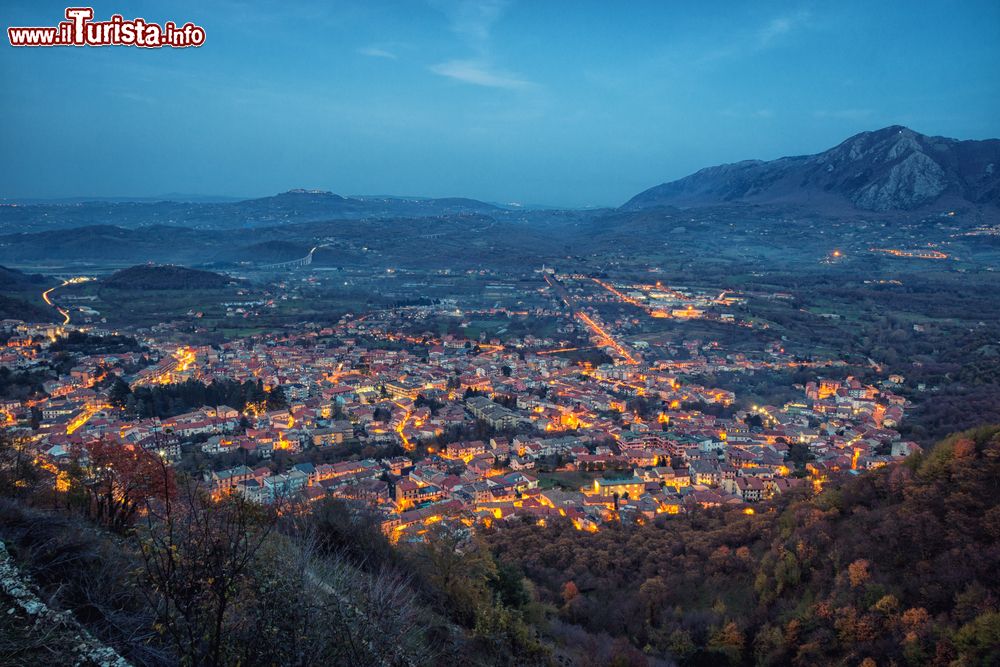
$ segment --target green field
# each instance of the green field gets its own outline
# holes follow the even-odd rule
[[[632,476],[631,470],[619,471],[613,470],[595,472],[579,471],[559,471],[548,473],[538,473],[539,487],[545,489],[558,488],[571,491],[578,491],[586,487],[592,487],[594,480],[602,477],[610,479],[626,478]]]

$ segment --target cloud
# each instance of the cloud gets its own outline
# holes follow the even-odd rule
[[[384,49],[373,46],[369,46],[358,49],[357,52],[361,55],[378,58],[393,59],[397,58],[396,54]]]
[[[446,16],[450,29],[474,54],[470,57],[454,59],[432,65],[429,69],[434,73],[463,83],[492,88],[511,90],[522,90],[538,87],[535,83],[527,80],[517,74],[495,67],[492,63],[492,29],[509,4],[508,0],[431,0],[432,5]]]
[[[449,21],[451,30],[465,41],[470,46],[478,51],[483,52],[487,49],[490,41],[493,26],[500,17],[508,5],[507,0],[435,0],[432,4],[445,14]]]
[[[752,56],[775,46],[782,38],[810,25],[810,13],[804,10],[796,13],[774,17],[762,26],[755,29],[751,27],[738,32],[721,45],[703,50],[699,56],[692,59],[694,65],[709,65],[714,63]]]
[[[431,66],[431,71],[439,75],[465,83],[487,87],[515,90],[522,90],[536,86],[532,82],[519,78],[513,74],[499,70],[494,70],[484,63],[471,60],[453,60]]]
[[[792,28],[792,21],[787,17],[778,17],[773,19],[764,27],[758,33],[758,40],[763,45],[767,45],[777,37],[788,33]]]
[[[791,15],[781,16],[773,18],[763,27],[757,32],[757,42],[759,47],[763,48],[771,45],[774,41],[800,27],[809,19],[809,13],[805,11],[801,11]]]

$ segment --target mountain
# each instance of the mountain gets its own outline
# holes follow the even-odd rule
[[[0,198],[0,205],[64,205],[90,203],[146,203],[169,202],[194,203],[220,203],[241,201],[245,198],[221,195],[190,194],[186,193],[171,192],[160,195],[148,196],[86,196],[51,198]]]
[[[0,294],[0,319],[15,319],[27,322],[53,322],[62,320],[56,310],[30,302],[25,299]]]
[[[1000,140],[965,141],[924,135],[897,125],[870,132],[863,132],[824,152],[815,155],[786,157],[770,161],[750,160],[703,169],[685,178],[653,187],[633,197],[621,209],[634,211],[657,206],[700,207],[733,202],[806,205],[818,209],[852,208],[879,212],[913,210],[933,205],[955,207],[964,205],[1000,206]]]

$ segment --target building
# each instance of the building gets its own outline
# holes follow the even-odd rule
[[[629,478],[615,479],[598,478],[594,480],[594,493],[599,496],[606,497],[613,497],[616,493],[619,498],[627,496],[631,499],[636,499],[642,496],[645,491],[645,481],[634,477]]]
[[[514,412],[500,405],[485,397],[479,396],[469,397],[466,403],[466,407],[473,416],[487,423],[492,427],[497,429],[514,428],[526,420]]]
[[[346,440],[354,436],[353,427],[349,421],[335,421],[330,427],[317,429],[312,432],[312,442],[314,446],[321,447],[330,446],[343,443]]]

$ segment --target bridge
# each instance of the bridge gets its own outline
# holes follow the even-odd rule
[[[314,246],[307,255],[301,258],[283,262],[261,265],[258,268],[266,270],[272,270],[293,269],[311,265],[313,260],[313,256],[316,250],[326,246],[327,244]]]

